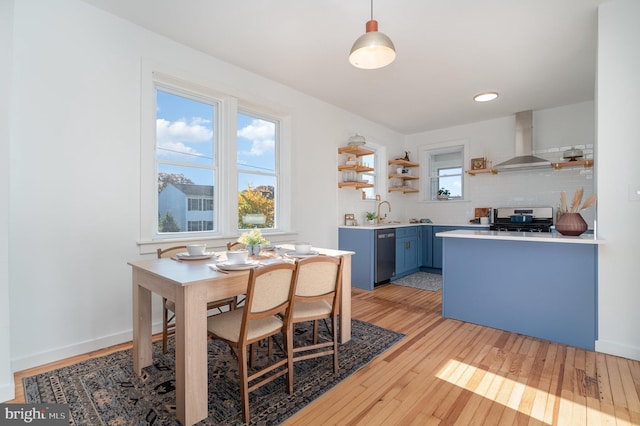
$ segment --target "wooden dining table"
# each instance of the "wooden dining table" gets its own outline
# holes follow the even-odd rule
[[[153,363],[152,340],[152,313],[151,294],[155,293],[175,302],[175,365],[176,409],[177,419],[184,425],[193,425],[208,416],[207,331],[207,302],[245,294],[247,288],[249,271],[225,272],[209,267],[214,261],[210,259],[195,261],[178,260],[169,258],[159,259],[154,258],[127,262],[132,267],[133,313],[133,358],[134,370],[138,375],[142,375],[142,369]],[[313,248],[322,255],[339,256],[343,257],[342,287],[340,302],[340,338],[343,343],[351,339],[351,257],[355,252],[317,248]],[[280,246],[285,249],[294,247]]]

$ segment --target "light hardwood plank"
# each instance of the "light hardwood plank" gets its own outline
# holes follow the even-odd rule
[[[369,364],[287,420],[284,425],[324,425],[329,424],[352,425],[536,425],[640,425],[640,362],[594,352],[490,328],[442,318],[441,292],[424,291],[390,284],[368,291],[352,289],[352,317],[407,334],[405,338]],[[15,403],[24,402],[21,378],[126,348],[131,344],[124,344],[17,373]]]

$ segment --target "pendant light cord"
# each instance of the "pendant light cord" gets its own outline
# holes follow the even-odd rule
[[[371,0],[371,20],[373,20],[373,0]]]

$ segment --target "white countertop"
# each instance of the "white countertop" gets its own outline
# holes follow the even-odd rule
[[[391,222],[389,223],[382,223],[374,225],[367,225],[349,226],[343,225],[339,226],[339,228],[372,230],[379,229],[397,228],[401,227],[422,226],[442,226],[465,227],[477,227],[480,229],[488,229],[490,225],[473,224],[469,223],[463,224],[451,224],[429,223],[397,223]]]
[[[593,234],[584,234],[580,236],[564,236],[558,233],[513,232],[503,231],[473,230],[455,230],[453,231],[439,232],[435,235],[439,237],[452,238],[481,239],[494,240],[525,241],[559,243],[582,244],[603,244],[604,240],[598,240]]]

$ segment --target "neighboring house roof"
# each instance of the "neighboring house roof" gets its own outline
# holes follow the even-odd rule
[[[169,184],[172,185],[177,189],[185,194],[185,195],[190,196],[213,197],[213,186],[209,185],[184,184],[171,183]]]

